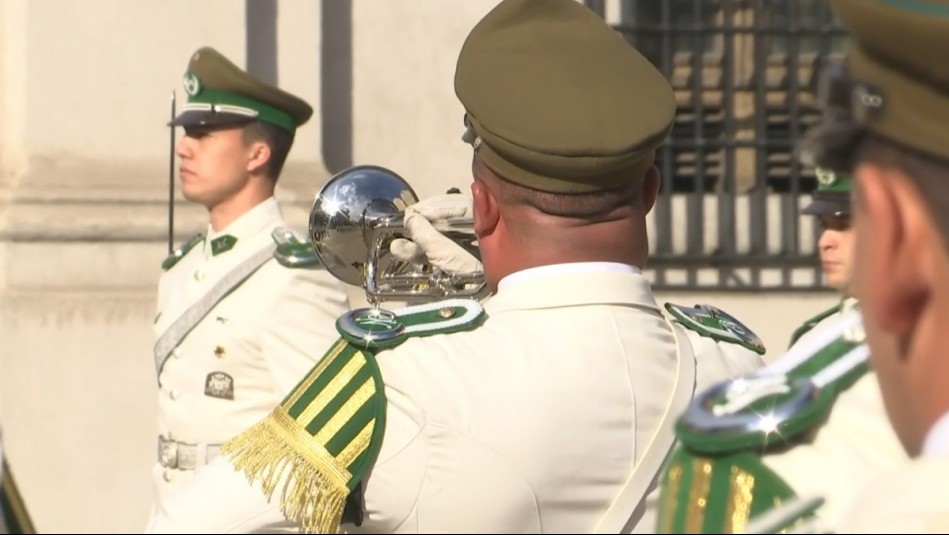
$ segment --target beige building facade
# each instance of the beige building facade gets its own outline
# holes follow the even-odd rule
[[[423,197],[455,186],[466,189],[470,180],[470,149],[460,141],[463,111],[455,98],[452,85],[455,57],[468,30],[496,1],[395,0],[271,1],[105,0],[0,0],[0,413],[5,449],[38,529],[45,532],[137,532],[145,526],[150,498],[149,470],[156,454],[155,406],[156,382],[151,356],[155,287],[167,249],[168,128],[172,90],[183,98],[180,81],[191,51],[208,44],[260,75],[307,99],[317,111],[312,121],[300,130],[278,193],[289,219],[303,229],[313,195],[332,172],[353,164],[372,163],[399,171]],[[830,294],[744,294],[662,295],[684,305],[710,301],[745,320],[775,352],[782,350],[794,326],[835,300]],[[205,228],[204,214],[178,197],[175,211],[176,243]]]

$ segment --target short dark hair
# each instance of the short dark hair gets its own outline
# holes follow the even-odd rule
[[[507,201],[530,206],[546,214],[559,217],[585,219],[594,222],[601,220],[620,206],[633,204],[638,197],[639,190],[631,185],[614,189],[581,193],[552,193],[535,190],[509,182],[505,180],[502,196]]]
[[[269,146],[271,154],[270,158],[265,167],[265,174],[276,182],[280,175],[294,140],[294,134],[272,124],[256,120],[247,124],[243,129],[243,138],[245,143],[250,143],[262,141]]]
[[[925,154],[879,136],[868,134],[862,139],[857,154],[857,162],[868,162],[883,167],[900,169],[912,180],[937,226],[945,245],[949,249],[949,162],[943,159]]]
[[[510,181],[494,173],[499,178],[502,185],[499,197],[502,201],[520,205],[527,205],[547,215],[567,218],[584,219],[595,222],[605,219],[617,208],[624,205],[632,205],[640,200],[643,177],[632,177],[626,185],[613,189],[581,193],[554,193],[536,190]],[[484,166],[484,170],[488,170],[486,166],[476,158],[476,172],[484,172],[477,167]]]

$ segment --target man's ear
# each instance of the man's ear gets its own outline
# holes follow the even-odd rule
[[[269,161],[271,157],[271,150],[270,146],[262,141],[256,141],[249,144],[248,149],[249,158],[247,165],[247,171],[253,173],[260,172]]]
[[[654,165],[647,170],[643,183],[642,195],[644,211],[645,215],[649,213],[653,207],[657,199],[661,183],[661,179],[659,169]]]
[[[473,200],[474,220],[474,229],[476,236],[481,237],[491,234],[497,226],[500,218],[500,213],[497,201],[494,196],[482,181],[476,179],[471,185],[471,191]]]
[[[862,301],[862,306],[870,305],[876,308],[867,312],[873,315],[880,327],[898,337],[904,337],[910,334],[928,294],[927,279],[928,267],[933,259],[929,247],[933,234],[927,230],[926,219],[927,210],[915,188],[901,172],[870,165],[861,165],[857,170],[859,194],[856,200],[863,212],[857,240],[865,242],[858,246],[864,253],[859,256],[854,269],[866,271],[860,290],[872,296]]]

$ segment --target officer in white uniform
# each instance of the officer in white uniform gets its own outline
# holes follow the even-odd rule
[[[658,71],[593,12],[574,0],[504,0],[473,29],[460,54],[455,80],[455,90],[466,110],[467,140],[474,149],[472,200],[456,194],[473,214],[486,277],[495,294],[484,302],[449,300],[386,315],[353,312],[343,338],[270,418],[225,444],[225,456],[199,472],[195,481],[168,501],[176,513],[155,523],[154,532],[245,532],[279,528],[285,516],[312,532],[372,532],[579,532],[597,529],[633,530],[653,506],[644,497],[671,445],[671,417],[698,388],[759,368],[763,349],[753,334],[719,309],[672,307],[667,320],[640,269],[647,259],[646,216],[658,193],[659,175],[652,158],[670,130],[676,112],[671,87]],[[360,345],[365,335],[386,322],[403,338],[386,346]]]
[[[949,79],[945,53],[949,48],[949,1],[898,1],[832,0],[831,5],[852,37],[848,60],[831,73],[827,102],[836,112],[825,119],[813,148],[831,147],[835,150],[813,151],[816,160],[853,170],[855,185],[854,223],[856,234],[855,295],[860,299],[871,357],[890,421],[911,460],[868,484],[842,526],[841,532],[908,533],[946,533],[949,529],[949,359],[944,332],[949,321],[949,260],[947,210],[949,194]]]
[[[831,170],[818,168],[816,172],[818,185],[811,203],[803,209],[802,213],[815,216],[821,229],[818,248],[825,285],[841,293],[841,301],[807,320],[792,333],[789,346],[792,346],[813,329],[832,322],[839,318],[846,301],[852,298],[853,249],[854,233],[851,224],[850,198],[852,187],[852,177],[848,174],[835,172]]]
[[[342,285],[319,266],[310,247],[288,230],[273,191],[297,128],[308,120],[313,110],[301,99],[254,79],[212,48],[202,48],[192,55],[184,81],[189,101],[172,124],[184,127],[184,135],[177,145],[183,195],[207,208],[210,220],[206,233],[196,236],[166,259],[158,290],[158,312],[153,325],[156,336],[155,359],[159,387],[158,458],[153,472],[158,512],[161,498],[218,454],[220,444],[267,415],[305,374],[336,336],[332,323],[348,307]]]
[[[710,421],[721,421],[694,435],[694,445],[687,432],[683,438],[685,446],[675,459],[665,479],[662,513],[657,528],[661,532],[697,531],[707,533],[739,533],[763,504],[784,502],[791,497],[819,496],[824,500],[815,519],[823,529],[838,529],[853,498],[874,478],[906,460],[896,436],[886,421],[882,397],[873,371],[867,368],[865,355],[850,372],[849,378],[833,385],[836,394],[825,411],[814,412],[796,434],[786,433],[782,441],[756,440],[749,432],[747,441],[721,448],[713,447],[712,435],[721,435],[734,414],[724,410],[714,411]],[[778,375],[813,380],[833,367],[846,367],[852,354],[825,350],[826,334],[849,311],[859,306],[852,295],[854,263],[854,232],[850,223],[852,179],[849,174],[818,168],[818,187],[813,200],[802,212],[818,217],[822,229],[819,250],[826,283],[843,295],[841,302],[807,321],[793,333],[787,356],[776,359],[770,370],[782,370]],[[749,473],[754,484],[743,491],[721,474]],[[744,498],[749,508],[742,514],[728,514],[736,510]],[[707,475],[694,470],[694,466],[708,466]],[[750,412],[766,413],[765,405],[758,405]],[[734,383],[748,383],[744,377]]]

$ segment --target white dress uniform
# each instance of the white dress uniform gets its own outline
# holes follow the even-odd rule
[[[288,268],[272,257],[213,307],[170,353],[159,371],[159,461],[154,468],[154,485],[158,501],[193,474],[194,469],[216,455],[219,444],[260,420],[274,408],[323,354],[325,348],[338,337],[334,327],[335,319],[348,307],[342,285],[322,268]],[[218,233],[231,248],[214,253],[211,245],[216,236],[209,236],[186,252],[160,279],[158,294],[158,314],[153,325],[156,337],[161,337],[187,309],[200,300],[220,279],[273,241],[272,231],[286,225],[276,200],[270,197]]]
[[[852,501],[874,478],[899,466],[906,461],[907,456],[888,421],[875,374],[871,370],[861,377],[853,386],[839,394],[826,423],[813,431],[811,440],[781,452],[771,453],[762,457],[764,464],[778,475],[794,489],[799,497],[820,496],[825,501],[817,512],[822,528],[836,530],[840,525]]]
[[[949,533],[949,411],[942,416],[928,433],[920,456],[905,463],[898,468],[878,478],[863,488],[864,492],[849,511],[840,529],[845,533]]]
[[[343,525],[349,532],[587,532],[594,528],[618,494],[655,433],[676,383],[677,344],[654,298],[648,281],[632,267],[618,264],[592,263],[549,266],[523,271],[502,280],[497,294],[485,301],[485,324],[470,331],[416,338],[377,354],[388,404],[384,437],[379,457],[364,483],[364,517],[360,527]],[[245,476],[221,458],[199,472],[199,477],[172,500],[175,514],[157,520],[153,532],[246,532],[277,528],[283,520],[276,495],[270,505],[261,493],[249,493]],[[721,343],[688,331],[695,355],[698,390],[726,378],[751,372],[763,363],[758,355],[737,345]]]
[[[825,502],[817,511],[822,527],[836,529],[854,497],[875,477],[900,465],[908,458],[887,418],[880,390],[872,368],[849,388],[840,393],[825,424],[812,431],[810,440],[798,444],[787,450],[770,453],[762,458],[763,462],[793,488],[799,496],[821,496]],[[840,320],[843,309],[853,306],[855,300],[845,299],[843,305],[836,307],[836,311],[822,318],[797,340],[796,345],[805,343],[825,326]]]
[[[823,328],[837,321],[841,316],[841,310],[845,303],[852,301],[855,302],[852,298],[846,298],[833,307],[820,313],[812,318],[806,321],[792,333],[790,343],[788,348],[789,350],[796,345],[808,339]]]

